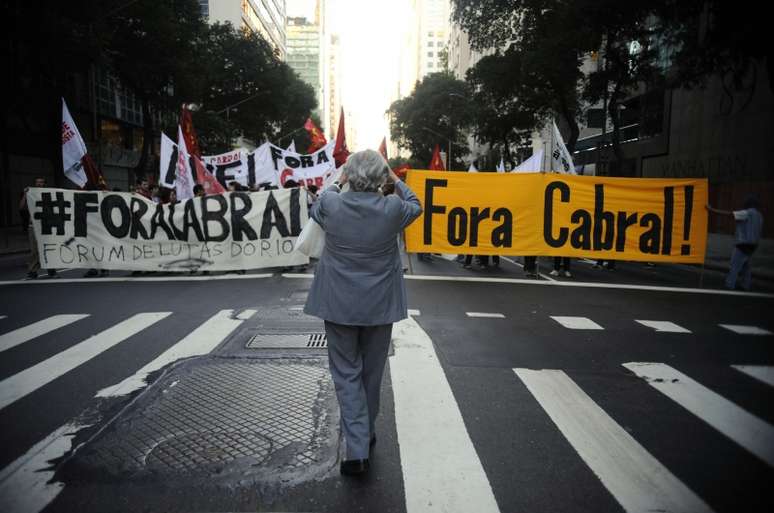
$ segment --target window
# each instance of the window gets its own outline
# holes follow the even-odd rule
[[[433,52],[427,52],[427,57],[431,58],[435,55],[434,54]]]
[[[433,41],[429,41],[427,44],[428,47],[432,47],[434,46],[434,42]]]
[[[199,2],[201,13],[203,17],[208,17],[209,15],[209,0],[200,0]]]

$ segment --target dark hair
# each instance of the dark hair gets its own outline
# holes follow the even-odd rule
[[[141,185],[142,182],[148,181],[149,180],[145,177],[138,177],[136,183],[137,185]]]
[[[170,196],[172,192],[172,189],[164,187],[162,187],[159,191],[159,197],[161,204],[165,204],[170,202]]]
[[[315,193],[319,190],[318,186],[314,185],[309,185],[307,188],[310,192]]]
[[[299,183],[292,179],[288,179],[284,184],[283,187],[286,188],[291,188],[298,187]]]
[[[745,209],[753,208],[758,209],[760,208],[760,204],[757,195],[753,194],[749,194],[745,199],[743,205]]]
[[[204,191],[203,185],[196,183],[193,188],[193,192],[195,195],[199,193]]]

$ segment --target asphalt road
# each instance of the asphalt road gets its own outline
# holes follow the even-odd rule
[[[160,475],[97,475],[66,470],[103,433],[117,432],[123,414],[160,393],[164,372],[149,372],[147,384],[107,399],[94,397],[99,391],[128,379],[187,339],[200,353],[184,353],[193,364],[214,354],[233,359],[243,356],[243,334],[264,323],[267,310],[298,308],[310,283],[309,276],[274,273],[201,277],[145,276],[138,280],[116,272],[108,279],[80,280],[81,271],[67,271],[57,280],[18,282],[22,260],[10,256],[0,266],[0,368],[0,511],[493,511],[568,512],[633,511],[771,511],[774,504],[769,488],[774,479],[774,319],[774,295],[765,294],[771,284],[755,283],[759,294],[731,294],[710,289],[722,285],[722,275],[685,266],[651,266],[635,263],[620,264],[615,271],[593,269],[590,262],[574,262],[572,278],[546,279],[524,281],[519,259],[503,260],[499,269],[469,270],[439,257],[429,263],[411,261],[414,274],[407,282],[412,317],[395,328],[370,475],[359,480],[341,478],[335,461],[322,471],[271,486],[245,478],[201,483]],[[82,343],[98,339],[89,352]],[[179,363],[173,357],[161,371]],[[198,338],[191,333],[205,325]]]

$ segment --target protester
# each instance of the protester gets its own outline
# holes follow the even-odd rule
[[[205,195],[205,191],[203,185],[198,183],[194,185],[193,189],[193,193],[195,197],[204,197]]]
[[[751,260],[762,234],[763,218],[759,208],[759,202],[755,196],[751,195],[745,199],[742,210],[729,211],[721,210],[706,204],[707,210],[716,214],[733,216],[735,223],[735,247],[731,257],[730,268],[725,281],[726,287],[733,290],[740,275],[742,280],[741,287],[745,290],[750,291],[752,274],[751,267]]]
[[[537,267],[537,256],[524,256],[524,268],[525,276],[529,278],[538,278]]]
[[[33,219],[32,214],[27,203],[26,194],[29,188],[25,188],[24,193],[20,201],[19,209],[27,210],[28,214],[28,239],[31,253],[28,267],[27,280],[32,280],[37,279],[39,270],[41,270],[40,256],[39,256],[37,240],[33,226]],[[35,178],[33,187],[39,188],[47,186],[45,178],[39,177]],[[48,278],[54,278],[58,277],[55,269],[47,269]]]
[[[241,190],[241,185],[236,181],[232,181],[228,183],[228,187],[227,187],[229,192],[236,192]]]
[[[562,269],[565,277],[570,278],[572,277],[570,270],[570,257],[554,257],[553,262],[554,268],[549,274],[552,276],[558,276],[562,273]]]
[[[142,178],[137,180],[137,184],[135,190],[136,193],[148,199],[148,200],[152,200],[152,196],[151,192],[149,188],[149,183],[146,178]]]
[[[374,423],[379,410],[380,386],[392,330],[392,323],[407,318],[406,294],[396,236],[421,214],[422,208],[415,194],[398,178],[378,152],[366,150],[352,154],[344,165],[340,180],[327,189],[313,206],[311,216],[324,229],[326,240],[304,311],[324,320],[328,345],[329,364],[341,412],[341,425],[346,443],[345,457],[340,466],[341,474],[354,475],[367,473],[370,447],[376,442]],[[378,191],[388,178],[394,182],[397,194],[385,197]],[[350,191],[341,193],[341,187],[346,183],[350,184]]]
[[[596,269],[600,269],[605,268],[609,270],[615,270],[616,262],[615,260],[610,260],[598,259],[592,267]]]
[[[159,203],[160,199],[159,198],[159,193],[160,189],[158,185],[154,184],[155,185],[152,185],[150,189],[151,195],[151,200],[155,203]]]

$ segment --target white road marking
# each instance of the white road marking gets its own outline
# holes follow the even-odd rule
[[[545,370],[513,369],[518,376],[578,454],[622,507],[627,512],[667,511],[672,512],[711,512],[711,508],[657,460],[590,398],[562,370]]]
[[[745,335],[772,335],[772,332],[762,328],[756,326],[746,325],[718,324],[723,328],[738,334]]]
[[[52,331],[68,325],[89,316],[89,314],[64,314],[60,315],[55,315],[7,333],[0,336],[0,352],[4,351]]]
[[[85,425],[68,423],[53,432],[0,472],[0,511],[19,513],[37,513],[46,507],[61,491],[64,487],[63,483],[50,481],[54,476],[56,468],[51,461],[61,457],[71,450],[74,437],[79,430],[89,426]]]
[[[395,323],[393,331],[394,356],[390,358],[390,370],[394,396],[395,418],[404,484],[407,513],[430,512],[459,513],[487,513],[499,511],[492,489],[466,428],[453,394],[429,337],[413,318]]]
[[[774,427],[668,365],[657,363],[631,362],[622,365],[640,377],[644,379],[653,387],[695,415],[715,429],[771,466],[774,466]]]
[[[171,314],[171,312],[138,313],[128,319],[69,348],[39,363],[0,382],[0,410],[31,393],[121,342]]]
[[[4,315],[0,315],[0,320],[7,318],[8,317]]]
[[[501,256],[501,259],[510,263],[523,269],[524,268],[523,264],[522,264],[511,259],[507,257]]]
[[[232,318],[233,310],[221,310],[189,334],[134,374],[117,384],[104,388],[97,393],[95,397],[112,397],[126,395],[146,386],[146,379],[149,374],[162,368],[173,362],[185,358],[207,354],[213,350],[246,320],[257,312],[253,310],[246,310]]]
[[[764,298],[769,299],[774,298],[774,294],[736,291],[721,289],[707,289],[676,287],[641,285],[571,281],[547,281],[527,279],[488,277],[464,276],[422,275],[405,274],[405,280],[429,281],[460,282],[483,283],[516,284],[544,286],[590,288],[668,292],[747,297]],[[312,279],[314,274],[283,274],[282,276],[288,278],[297,278]]]
[[[640,320],[635,320],[635,322],[639,323],[647,327],[652,328],[657,332],[687,333],[691,333],[691,331],[676,324],[668,321]]]
[[[16,280],[0,281],[0,286],[7,285],[33,285],[56,284],[81,283],[94,283],[137,282],[164,282],[187,281],[210,281],[233,280],[242,280],[266,278],[272,277],[274,275],[269,273],[262,274],[253,274],[235,275],[231,274],[219,275],[208,275],[204,276],[190,275],[139,277],[126,276],[122,277],[104,277],[61,279]]]
[[[501,313],[474,312],[473,312],[466,312],[466,316],[473,318],[505,318],[505,316]]]
[[[739,365],[731,365],[731,367],[770,386],[774,386],[774,366]]]
[[[585,317],[565,316],[552,316],[550,317],[563,326],[569,329],[584,330],[603,330],[604,328],[590,319]]]
[[[420,310],[416,309],[409,309],[408,308],[407,313],[409,316],[420,316],[421,314]]]

